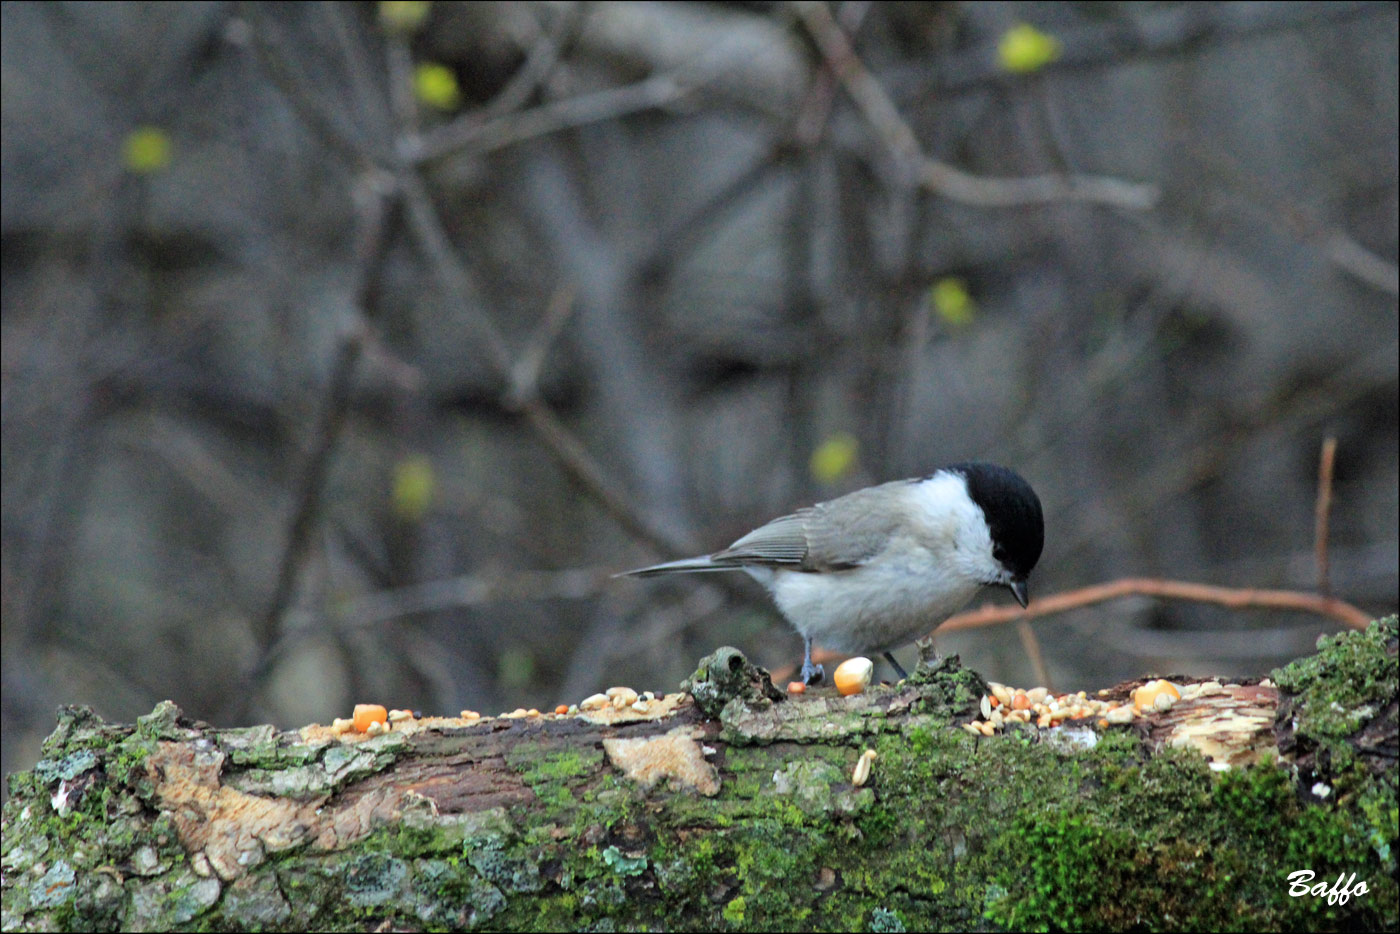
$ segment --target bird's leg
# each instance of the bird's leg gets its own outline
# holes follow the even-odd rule
[[[907,679],[907,673],[895,659],[891,652],[887,651],[882,655],[894,669],[900,680]]]
[[[804,636],[804,660],[801,671],[802,681],[809,686],[821,682],[824,677],[824,667],[819,664],[813,664],[811,656],[812,648],[812,641],[810,637]]]

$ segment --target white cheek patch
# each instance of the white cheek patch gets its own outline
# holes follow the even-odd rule
[[[926,542],[931,552],[937,555],[953,569],[980,582],[998,581],[1002,576],[1002,568],[994,557],[990,531],[980,508],[969,498],[965,479],[958,473],[943,472],[914,486],[911,492],[911,520],[918,536]]]

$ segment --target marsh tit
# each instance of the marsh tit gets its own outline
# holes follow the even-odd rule
[[[810,659],[814,641],[847,654],[882,652],[901,678],[907,675],[889,652],[931,631],[966,604],[985,585],[1007,587],[1023,608],[1028,602],[1027,579],[1043,548],[1042,504],[1028,483],[1015,472],[997,465],[975,462],[952,464],[922,478],[894,481],[863,489],[774,519],[714,554],[664,563],[626,572],[618,576],[648,576],[671,573],[743,570],[768,588],[781,612],[804,639],[803,680],[809,684],[821,681],[824,671]]]

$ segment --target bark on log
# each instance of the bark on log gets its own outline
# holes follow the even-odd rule
[[[704,660],[685,696],[564,715],[410,720],[375,738],[316,726],[282,734],[267,726],[230,730],[188,720],[168,701],[133,726],[109,725],[84,708],[65,708],[35,770],[11,776],[4,812],[4,930],[105,929],[822,929],[1388,929],[1397,924],[1397,624],[1392,617],[1320,643],[1320,651],[1259,683],[1189,690],[1168,712],[1149,711],[1120,726],[1093,717],[1048,728],[1008,723],[992,736],[972,735],[962,724],[982,719],[987,685],[952,659],[922,665],[909,681],[844,698],[825,691],[784,698],[734,649]],[[1303,869],[1314,873],[1304,894],[1287,877]],[[1127,700],[1135,682],[1105,692],[1109,701]],[[853,780],[864,757],[869,780]]]

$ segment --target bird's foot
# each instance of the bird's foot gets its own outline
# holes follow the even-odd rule
[[[811,686],[820,683],[824,678],[824,669],[822,665],[811,663],[810,660],[804,662],[801,671],[801,677],[804,684]]]

